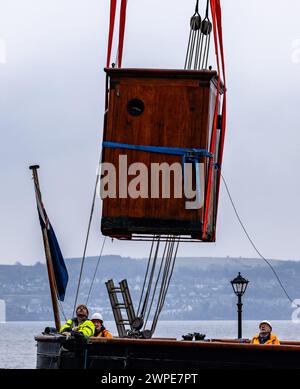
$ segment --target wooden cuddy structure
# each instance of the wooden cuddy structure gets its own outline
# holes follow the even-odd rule
[[[102,162],[118,167],[116,177],[119,184],[119,193],[115,198],[107,197],[103,199],[102,220],[101,226],[102,234],[130,240],[135,235],[141,236],[150,234],[170,234],[186,236],[196,239],[202,240],[205,211],[207,207],[207,222],[206,241],[215,241],[215,233],[217,202],[217,186],[218,172],[215,168],[212,173],[210,194],[205,193],[209,172],[210,153],[214,113],[216,104],[218,83],[216,71],[204,70],[136,69],[105,69],[108,79],[107,99],[108,103],[105,115],[102,157]],[[148,193],[155,183],[150,166],[181,164],[185,156],[187,160],[203,164],[203,182],[198,184],[203,204],[195,209],[187,209],[185,197],[175,197],[175,182],[170,182],[170,196],[164,197],[160,194]],[[126,172],[120,166],[120,156],[125,156],[127,165],[139,163],[144,165],[149,173],[147,181],[148,195],[133,198],[121,193],[121,175],[126,176]],[[215,160],[218,161],[218,155],[220,138],[218,129],[217,136],[214,140]],[[198,156],[196,150],[208,151]],[[186,156],[180,153],[190,149]]]
[[[218,368],[225,369],[258,369],[281,369],[285,368],[300,369],[300,342],[284,342],[280,345],[255,345],[247,343],[240,343],[236,340],[183,341],[172,339],[146,339],[106,338],[91,338],[87,344],[80,344],[73,341],[66,341],[64,336],[40,335],[35,337],[37,344],[37,369],[44,369],[155,369],[198,369],[214,369]]]

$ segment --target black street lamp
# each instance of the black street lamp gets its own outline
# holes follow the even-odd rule
[[[237,295],[238,299],[237,308],[238,306],[238,338],[241,339],[242,337],[242,297],[244,294],[247,288],[249,281],[241,276],[240,272],[239,272],[237,277],[232,280],[231,283],[235,294]]]

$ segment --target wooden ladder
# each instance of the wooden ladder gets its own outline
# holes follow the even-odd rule
[[[119,287],[115,287],[113,280],[106,281],[106,285],[114,317],[119,337],[126,337],[128,330],[133,330],[132,324],[136,317],[129,290],[126,278],[119,283]],[[123,302],[119,302],[118,294],[121,294]],[[126,318],[123,317],[125,312]]]

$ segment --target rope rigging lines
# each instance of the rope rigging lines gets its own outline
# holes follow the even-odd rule
[[[226,181],[223,175],[221,173],[221,177],[223,182],[225,186],[226,192],[228,196],[233,209],[238,221],[242,228],[249,242],[261,259],[263,259],[270,268],[274,274],[281,288],[289,301],[296,307],[300,307],[300,305],[295,303],[293,299],[290,296],[283,284],[274,268],[271,264],[270,261],[265,258],[258,249],[254,242],[250,236],[246,228],[243,223],[235,205],[234,201],[231,194]]]
[[[107,237],[105,235],[100,251],[100,255],[99,253],[98,259],[94,272],[93,276],[89,290],[86,301],[85,305],[87,305],[89,300],[89,298],[91,294],[92,289],[98,269],[103,252]]]
[[[102,153],[100,153],[100,156],[98,165],[98,169],[97,173],[96,178],[93,195],[91,208],[88,225],[86,237],[84,247],[80,270],[77,287],[73,310],[72,317],[74,317],[80,288],[83,270],[86,254],[89,238],[91,225],[94,212],[96,197],[97,193],[98,183],[100,179],[100,164],[102,160]]]

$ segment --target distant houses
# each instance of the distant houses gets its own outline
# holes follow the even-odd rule
[[[5,300],[0,300],[0,323],[5,323],[6,321],[6,307]]]
[[[179,257],[176,263],[164,307],[160,315],[160,320],[236,320],[236,301],[230,281],[239,271],[249,280],[250,284],[244,297],[243,311],[245,320],[259,320],[263,317],[272,320],[289,320],[299,313],[290,303],[269,266],[263,261],[253,258],[183,258]],[[40,263],[30,266],[18,264],[14,265],[0,265],[0,321],[47,321],[53,319],[52,310],[46,266]],[[139,305],[148,259],[136,259],[111,255],[106,255],[101,258],[101,265],[96,273],[98,257],[87,257],[79,297],[79,302],[85,302],[89,293],[89,304],[90,312],[101,311],[106,320],[114,320],[105,283],[109,279],[113,278],[116,283],[122,280],[127,279],[135,309]],[[291,297],[297,299],[300,295],[300,261],[273,261],[272,264]],[[65,259],[69,274],[69,282],[63,308],[67,317],[72,314],[81,262],[80,258]],[[90,289],[93,278],[95,281],[90,293]]]

